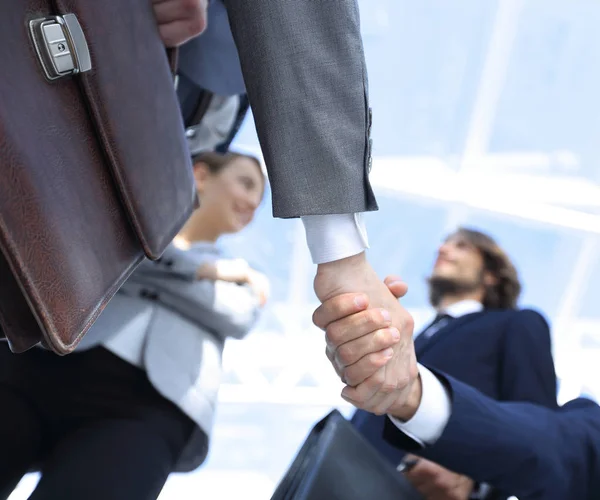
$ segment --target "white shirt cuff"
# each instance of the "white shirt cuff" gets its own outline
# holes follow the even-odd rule
[[[363,217],[363,212],[353,214],[338,214],[301,216],[305,229],[307,242],[311,255],[314,264],[321,264],[338,260],[359,254],[369,248],[365,223]]]
[[[423,446],[434,444],[444,431],[451,413],[451,400],[446,388],[438,378],[430,371],[422,365],[418,365],[422,388],[421,403],[415,414],[410,420],[403,422],[389,415],[390,420],[405,434]]]

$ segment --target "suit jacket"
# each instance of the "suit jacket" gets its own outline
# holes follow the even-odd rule
[[[418,361],[446,373],[474,387],[493,399],[503,401],[528,401],[556,409],[556,378],[551,351],[551,340],[548,324],[540,314],[532,310],[486,310],[466,315],[452,320],[428,339],[422,334],[415,339],[415,348]],[[354,425],[396,466],[402,459],[404,452],[383,440],[383,429],[386,418],[360,410],[353,417]]]
[[[356,0],[224,0],[240,60],[246,88],[271,185],[274,216],[286,218],[307,215],[361,212],[378,209],[368,179],[371,154],[370,138],[371,118],[368,98],[367,75],[360,32],[359,12]]]
[[[591,401],[582,398],[572,401],[558,409],[550,409],[528,403],[498,402],[454,378],[439,372],[438,376],[448,387],[452,401],[452,413],[444,432],[434,445],[423,449],[399,430],[387,419],[385,437],[390,443],[434,461],[477,480],[489,483],[523,500],[597,500],[600,496],[600,407]]]
[[[186,76],[199,87],[221,96],[232,96],[246,93],[237,49],[231,31],[226,8],[222,0],[212,0],[209,5],[207,13],[207,26],[204,32],[199,36],[182,45],[179,49],[178,72]]]
[[[226,338],[243,338],[255,323],[259,313],[258,298],[249,287],[221,281],[195,280],[196,267],[207,260],[214,260],[220,256],[213,244],[198,244],[185,252],[171,245],[157,262],[145,261],[140,265],[111,301],[80,344],[78,350],[88,349],[101,344],[123,359],[145,370],[150,381],[160,394],[174,403],[198,425],[177,465],[177,471],[191,471],[202,463],[208,451],[206,436],[210,436],[221,377],[221,357]]]

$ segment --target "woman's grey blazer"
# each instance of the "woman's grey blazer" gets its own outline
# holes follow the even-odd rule
[[[217,395],[221,379],[221,358],[225,340],[229,337],[240,339],[244,337],[255,323],[259,312],[259,299],[249,287],[227,282],[195,279],[196,268],[205,261],[218,259],[221,255],[213,244],[201,243],[184,252],[171,245],[158,262],[143,262],[111,301],[79,346],[79,351],[101,344],[123,359],[145,370],[150,381],[158,392],[175,404],[194,421],[210,437]],[[177,467],[178,472],[192,470],[201,464],[207,454],[207,444],[202,432],[198,432],[192,438]]]

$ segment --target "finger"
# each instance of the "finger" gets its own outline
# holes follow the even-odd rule
[[[166,24],[175,21],[184,20],[202,16],[205,16],[206,5],[205,4],[205,0],[165,0],[161,1],[153,1],[153,8],[156,19],[159,24]]]
[[[387,276],[384,282],[391,292],[396,298],[401,298],[406,295],[408,291],[408,287],[406,283],[402,281],[399,277],[395,276]]]
[[[204,30],[206,25],[196,19],[194,20],[183,20],[171,22],[167,24],[160,24],[158,27],[160,37],[166,47],[169,48],[177,47],[197,36]]]
[[[366,355],[380,352],[400,341],[401,338],[400,333],[395,327],[380,329],[351,341],[344,343],[335,350],[335,360],[340,366],[347,367],[357,362]]]
[[[206,27],[207,23],[207,7],[206,0],[168,0],[164,1],[154,1],[153,8],[157,22],[160,36],[167,47],[175,47],[202,33]]]
[[[366,355],[354,364],[343,369],[343,380],[348,386],[355,388],[367,380],[375,376],[381,370],[384,378],[385,374],[384,367],[394,354],[391,347],[379,352]],[[364,389],[361,393],[362,399],[365,403],[369,401],[377,391],[379,387],[373,387],[373,392],[370,387]],[[381,385],[378,378],[372,380],[369,386]]]
[[[342,396],[353,404],[358,407],[375,414],[382,414],[375,411],[375,406],[388,396],[380,391],[385,379],[385,373],[384,366],[372,375],[356,386],[346,385],[342,391]]]
[[[414,486],[419,488],[422,493],[426,492],[430,495],[434,489],[435,491],[435,484],[436,476],[435,471],[432,470],[430,466],[430,462],[426,460],[420,459],[416,465],[406,473],[406,476]]]
[[[387,413],[392,405],[401,404],[410,393],[411,381],[410,377],[399,376],[396,369],[392,365],[392,360],[388,359],[382,367],[357,385],[353,382],[359,378],[352,378],[364,376],[365,365],[363,360],[345,369],[344,376],[348,386],[343,389],[344,395],[351,399],[352,404],[377,415],[381,415]],[[361,367],[362,371],[357,376],[357,367]]]
[[[431,476],[423,471],[422,465],[419,461],[416,465],[406,472],[404,473],[406,478],[410,481],[413,486],[418,489],[422,493],[421,489],[428,483],[431,481]]]
[[[361,293],[349,293],[336,296],[326,301],[317,308],[313,314],[313,323],[321,329],[325,329],[333,322],[367,309],[369,302],[368,296]]]
[[[391,316],[388,310],[378,308],[372,308],[356,313],[333,322],[328,325],[326,331],[326,342],[331,346],[337,349],[344,344],[352,341],[366,335],[371,335],[377,331],[391,326]]]
[[[366,404],[377,392],[381,381],[383,381],[385,374],[383,368],[381,368],[372,375],[366,379],[362,383],[355,387],[348,385],[344,387],[341,393],[341,397],[355,406],[366,410],[367,408]]]
[[[388,288],[395,298],[399,299],[403,297],[407,294],[408,290],[408,286],[405,283],[401,282],[397,282],[397,283],[390,284]]]
[[[335,353],[334,349],[329,347],[330,346],[326,346],[326,350],[325,352],[327,357],[333,366],[336,373],[341,380],[345,383],[344,376],[344,371],[345,367],[338,364],[335,359]]]

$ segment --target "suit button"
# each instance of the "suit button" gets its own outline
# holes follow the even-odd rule
[[[165,266],[170,268],[171,267],[172,267],[174,263],[172,259],[168,259],[166,260],[165,260],[164,264]]]

